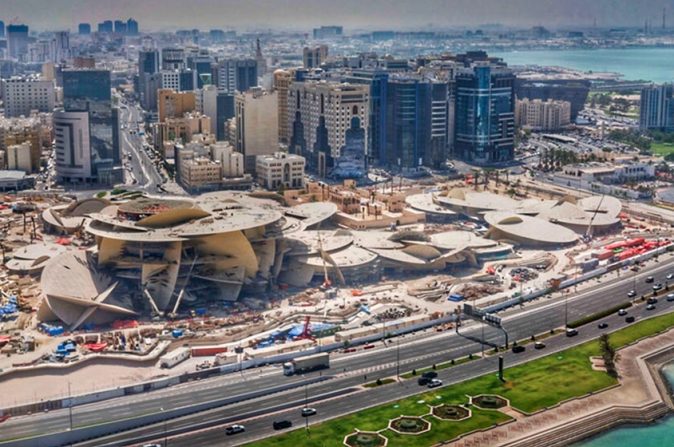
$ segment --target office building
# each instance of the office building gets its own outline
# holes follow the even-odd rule
[[[127,24],[125,21],[119,20],[115,20],[114,23],[114,32],[118,34],[126,34],[127,32]]]
[[[571,118],[571,104],[567,101],[552,101],[554,100],[543,101],[539,99],[529,99],[525,98],[516,100],[515,117],[515,126],[528,128],[533,130],[550,131],[557,131],[569,125]]]
[[[376,69],[365,69],[361,70],[353,70],[350,75],[345,77],[343,81],[353,84],[365,85],[369,87],[370,91],[369,120],[369,127],[367,147],[368,159],[370,163],[381,164],[386,164],[387,157],[386,153],[387,149],[387,109],[388,83],[389,75],[387,71]]]
[[[277,93],[277,103],[278,109],[277,113],[278,117],[278,142],[284,145],[288,145],[289,141],[289,128],[288,105],[288,93],[293,77],[291,71],[279,69],[273,73],[273,88]]]
[[[315,47],[304,47],[303,52],[303,64],[304,68],[317,68],[327,59],[328,55],[328,45],[320,45]]]
[[[195,90],[196,80],[196,73],[189,69],[184,69],[182,70],[163,70],[160,72],[161,78],[160,88],[174,90],[179,92]]]
[[[306,159],[308,168],[323,177],[329,175],[340,178],[349,177],[360,177],[365,174],[367,165],[366,154],[369,126],[369,86],[322,81],[293,82],[289,89],[288,112],[290,123],[290,135],[289,152],[301,155]]]
[[[161,70],[180,70],[185,68],[185,53],[183,48],[178,48],[168,47],[161,50]]]
[[[226,122],[234,117],[235,113],[234,98],[234,94],[218,92],[217,97],[217,112],[216,135],[217,141],[223,141],[227,139]]]
[[[88,112],[91,157],[94,163],[103,163],[106,159],[114,166],[119,165],[121,161],[119,145],[119,122],[117,109],[112,107],[111,92],[111,73],[107,70],[63,70],[63,100],[65,112]]]
[[[313,39],[328,39],[341,37],[343,34],[343,26],[321,26],[321,27],[313,29]]]
[[[29,27],[26,25],[15,25],[11,24],[6,27],[7,37],[7,46],[9,58],[13,59],[22,60],[28,52],[29,36]]]
[[[514,75],[509,69],[484,62],[476,62],[471,68],[459,71],[456,75],[455,125],[454,150],[456,156],[470,163],[486,165],[510,161],[514,158]]]
[[[196,73],[197,84],[197,88],[201,88],[207,85],[214,85],[213,67],[214,63],[212,58],[208,55],[200,55],[193,59],[190,69],[191,67]]]
[[[641,90],[640,115],[640,128],[646,130],[656,130],[670,132],[674,131],[674,98],[673,100],[674,87],[671,83],[670,84],[654,85],[646,87]]]
[[[155,86],[150,84],[150,77],[159,71],[160,64],[159,57],[159,52],[155,49],[143,50],[139,51],[138,70],[138,79],[139,93],[141,106],[146,110],[154,110],[156,107],[156,91]]]
[[[91,34],[91,25],[88,23],[80,23],[78,26],[78,34],[81,35],[87,35]]]
[[[134,19],[133,18],[129,18],[126,23],[126,27],[127,35],[131,36],[135,36],[139,34],[139,26],[138,22]]]
[[[71,57],[71,52],[69,35],[69,31],[61,31],[55,32],[50,44],[50,60],[56,63],[62,62]]]
[[[103,22],[102,22],[97,25],[97,29],[98,33],[112,33],[113,31],[113,23],[111,20],[107,20]]]
[[[31,76],[13,77],[2,80],[4,96],[5,116],[8,117],[29,116],[32,111],[45,112],[52,112],[55,101],[54,85],[53,81],[44,79],[36,75],[30,75]]]
[[[55,150],[57,183],[91,183],[95,182],[89,132],[89,112],[74,112],[56,111],[53,115],[53,122],[55,138]]]
[[[195,107],[197,111],[210,118],[211,122],[211,126],[210,133],[213,135],[217,135],[218,110],[217,104],[218,96],[217,87],[212,85],[206,85],[202,88],[194,91],[195,95]]]
[[[257,61],[254,59],[225,59],[218,62],[218,88],[219,92],[228,93],[243,92],[258,85],[258,76]]]
[[[1,19],[0,22],[0,38],[4,38],[5,36],[5,25],[3,21]]]
[[[32,173],[31,150],[31,146],[29,142],[24,142],[24,143],[8,146],[5,153],[7,170],[18,170],[27,173]]]
[[[386,105],[386,143],[385,158],[379,161],[388,167],[403,171],[415,171],[422,166],[438,168],[444,165],[448,157],[447,149],[448,143],[448,86],[446,82],[429,80],[418,76],[408,75],[391,77],[388,81]]]
[[[298,155],[281,152],[275,152],[274,154],[258,156],[256,160],[256,174],[258,183],[262,186],[269,190],[274,191],[281,189],[299,189],[304,187],[305,161],[304,157]]]
[[[186,113],[195,111],[196,107],[196,100],[194,92],[176,92],[175,90],[167,89],[161,89],[157,92],[158,102],[157,106],[159,122],[163,122],[168,118],[180,118]]]
[[[277,104],[278,98],[277,92],[267,92],[258,87],[235,95],[235,111],[236,133],[234,144],[236,150],[245,156],[245,173],[255,173],[256,156],[272,154],[278,150],[278,108]]]

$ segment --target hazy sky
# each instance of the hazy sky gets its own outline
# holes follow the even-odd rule
[[[654,26],[660,26],[663,6],[667,8],[670,23],[674,26],[674,0],[0,0],[0,19],[8,23],[16,17],[21,22],[37,29],[69,28],[74,31],[79,22],[96,23],[105,19],[135,17],[140,23],[141,29],[165,29],[175,27],[194,27],[205,29],[214,27],[243,29],[266,28],[308,29],[316,25],[342,24],[346,30],[382,28],[404,28],[472,26],[489,23],[522,26],[542,25],[551,27],[560,26],[590,26],[596,16],[598,26],[642,25],[646,19],[652,20]]]

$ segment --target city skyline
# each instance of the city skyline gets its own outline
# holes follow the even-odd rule
[[[589,27],[595,24],[600,27],[623,26],[642,26],[647,19],[656,27],[661,26],[662,10],[674,11],[674,0],[652,0],[646,9],[643,4],[626,0],[599,0],[591,4],[578,0],[561,2],[550,0],[510,0],[507,5],[497,0],[424,0],[413,2],[406,0],[375,0],[367,3],[350,0],[337,2],[325,0],[262,0],[238,1],[198,0],[191,2],[180,0],[117,0],[103,4],[96,0],[67,0],[46,4],[41,0],[26,0],[3,5],[1,19],[8,23],[25,23],[38,30],[70,29],[74,31],[80,22],[95,23],[108,19],[135,17],[145,30],[167,30],[173,27],[259,29],[270,28],[300,30],[322,25],[343,25],[348,31],[380,28],[407,29],[425,27],[436,29],[478,26],[489,24],[517,27],[541,25],[551,27]],[[38,17],[33,13],[37,10],[46,11]]]

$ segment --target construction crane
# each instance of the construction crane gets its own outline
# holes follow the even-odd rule
[[[588,241],[591,239],[592,235],[592,226],[595,218],[597,214],[600,210],[605,195],[602,195],[598,204],[592,215],[586,232],[584,236],[584,240]]]
[[[312,334],[310,326],[311,318],[308,314],[305,318],[305,319],[302,332],[297,336],[296,335],[295,340],[301,340],[308,339],[314,341],[315,341],[315,339]]]

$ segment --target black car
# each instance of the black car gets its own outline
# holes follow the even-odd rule
[[[423,372],[422,377],[429,379],[432,379],[437,377],[437,375],[438,375],[436,371],[428,371],[424,373]]]
[[[572,328],[567,328],[566,331],[566,336],[568,337],[572,337],[578,335],[578,331],[576,329]]]
[[[423,376],[418,379],[418,385],[422,386],[426,386],[430,381],[432,379],[425,377],[423,377]]]
[[[635,317],[633,316],[629,316],[625,318],[625,322],[628,323],[633,323],[635,321]]]
[[[525,346],[520,345],[516,345],[512,347],[512,352],[515,353],[520,353],[525,352],[526,348]]]
[[[651,305],[652,304],[656,304],[658,302],[657,298],[652,297],[647,300],[647,304]]]
[[[648,276],[645,280],[646,283],[653,283],[654,281],[654,277],[652,276]]]
[[[637,295],[635,290],[630,290],[627,295],[629,298],[633,298]]]
[[[292,421],[288,420],[282,420],[278,421],[274,421],[273,424],[273,429],[275,430],[279,430],[289,428],[293,426]]]
[[[600,329],[606,329],[608,327],[608,323],[604,322],[600,323],[598,325],[599,330]]]
[[[653,304],[649,304],[646,306],[646,310],[655,310],[656,308],[657,307]]]

